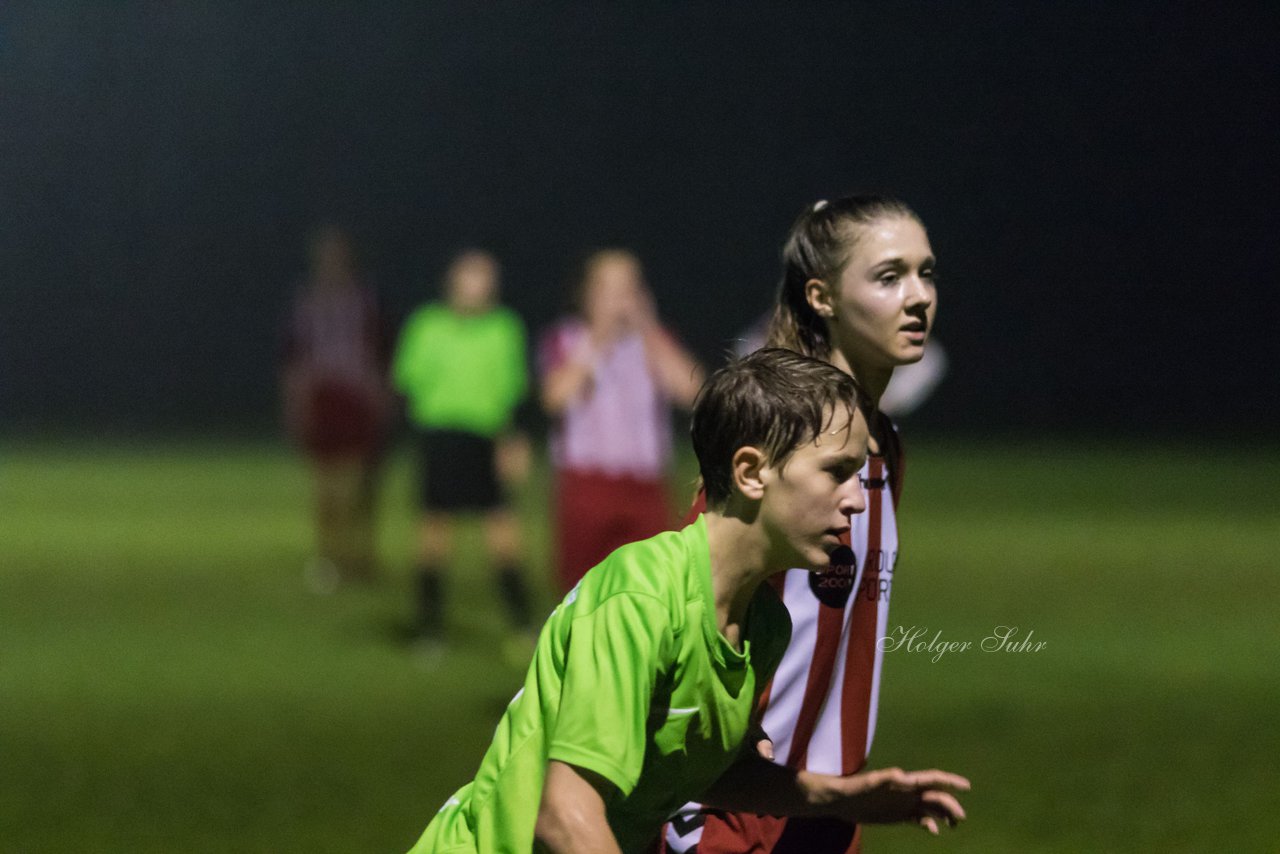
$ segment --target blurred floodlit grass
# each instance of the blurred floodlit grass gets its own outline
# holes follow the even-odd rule
[[[0,849],[27,852],[401,851],[410,845],[445,798],[471,775],[522,673],[500,659],[501,611],[476,553],[479,531],[470,530],[450,588],[453,650],[436,669],[423,670],[401,642],[409,608],[413,478],[408,456],[393,455],[385,469],[380,540],[387,571],[383,585],[320,598],[301,583],[310,537],[304,471],[286,449],[268,444],[173,443],[150,446],[11,444],[0,458]],[[972,776],[968,824],[939,842],[906,828],[870,828],[868,851],[1272,851],[1277,835],[1268,817],[1280,796],[1273,758],[1280,754],[1280,676],[1276,672],[1280,450],[1078,445],[1013,446],[996,455],[967,444],[914,442],[911,447],[892,623],[974,646],[942,657],[901,649],[888,652],[873,766],[944,767]],[[548,579],[547,481],[543,467],[521,496],[536,578]],[[1046,644],[1039,652],[982,652],[978,643],[1003,624]],[[691,468],[686,454],[676,492],[685,495]],[[555,600],[543,582],[543,609]]]

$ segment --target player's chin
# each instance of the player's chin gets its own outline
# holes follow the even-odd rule
[[[804,550],[798,554],[799,561],[797,565],[819,574],[831,571],[831,553],[839,544],[838,538],[833,545],[828,543],[825,536],[822,542]]]
[[[919,362],[924,356],[926,342],[918,345],[910,344],[902,345],[894,349],[893,356],[893,360],[897,366],[903,366]]]

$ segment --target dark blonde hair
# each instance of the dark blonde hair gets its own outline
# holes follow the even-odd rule
[[[730,363],[713,374],[703,386],[694,405],[690,431],[709,507],[720,508],[731,494],[733,456],[740,447],[753,446],[763,451],[771,465],[781,465],[803,444],[816,438],[841,411],[852,415],[858,403],[859,388],[853,377],[828,363],[787,349],[765,348]]]
[[[820,201],[806,208],[792,226],[782,252],[783,272],[767,337],[768,346],[790,349],[815,358],[826,359],[830,356],[831,344],[826,324],[808,302],[805,292],[806,283],[813,278],[833,283],[838,280],[850,258],[861,227],[883,218],[906,217],[920,221],[912,209],[896,198],[879,195],[852,195],[828,201]]]

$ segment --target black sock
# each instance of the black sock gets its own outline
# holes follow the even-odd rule
[[[418,619],[417,627],[421,635],[438,638],[444,634],[444,607],[443,574],[437,567],[423,566],[418,569],[416,584]]]
[[[523,630],[532,627],[532,608],[529,592],[522,571],[515,565],[506,565],[498,573],[499,590],[510,619],[516,628]]]

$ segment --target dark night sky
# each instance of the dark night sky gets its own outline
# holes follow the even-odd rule
[[[951,356],[952,374],[917,421],[931,428],[1263,433],[1280,423],[1277,177],[1278,12],[1261,5],[1149,4],[844,3],[476,4],[451,1],[425,4],[25,3],[0,8],[0,431],[220,429],[271,423],[277,326],[302,264],[304,234],[317,220],[343,220],[357,232],[388,307],[398,317],[429,294],[450,252],[469,243],[488,245],[505,261],[507,298],[536,330],[559,310],[570,261],[589,245],[620,242],[639,250],[668,322],[708,361],[771,300],[779,245],[794,214],[813,198],[864,189],[889,190],[912,202],[928,224],[943,274],[938,331]]]

